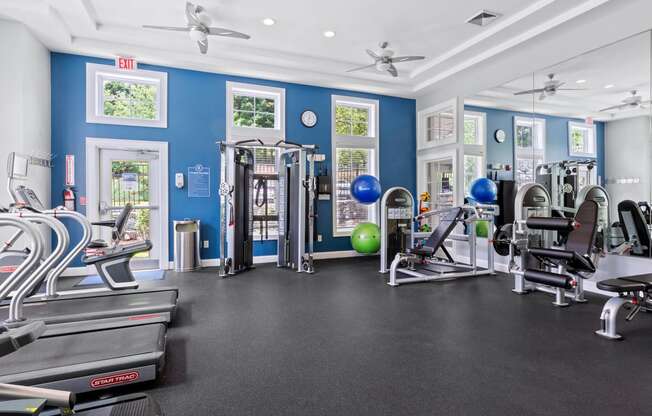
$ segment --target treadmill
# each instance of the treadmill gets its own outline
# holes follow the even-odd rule
[[[111,326],[110,321],[119,326],[136,322],[132,319],[126,322],[122,317],[153,315],[145,319],[163,320],[168,323],[173,319],[178,297],[178,287],[162,287],[151,289],[125,289],[99,292],[95,290],[74,290],[61,297],[56,291],[56,280],[71,261],[79,255],[89,244],[91,237],[91,227],[85,216],[76,212],[59,209],[46,210],[34,191],[24,186],[14,186],[14,181],[27,179],[27,165],[47,166],[48,161],[29,156],[23,156],[13,153],[9,155],[8,168],[8,182],[7,187],[12,198],[22,209],[49,214],[55,217],[68,217],[82,226],[83,236],[76,246],[46,275],[27,286],[16,280],[8,284],[13,290],[19,287],[24,290],[13,295],[22,298],[0,306],[0,319],[19,320],[25,315],[32,319],[41,320],[48,324],[60,324],[81,321],[105,319],[103,326]],[[106,249],[104,253],[89,256],[92,263],[96,264],[103,278],[107,275],[115,263],[122,263],[119,267],[131,273],[128,269],[128,262],[134,252],[119,246],[116,248]],[[126,206],[122,216],[122,223],[113,223],[114,233],[120,235],[126,226],[129,210]],[[46,296],[35,296],[35,292],[45,279],[46,283]],[[115,287],[138,287],[138,282],[125,282]],[[20,229],[9,242],[14,241],[22,234]]]
[[[90,415],[100,416],[126,414],[137,416],[162,416],[162,412],[159,406],[152,398],[145,394],[133,394],[106,399],[83,404],[76,404],[77,399],[75,394],[71,392],[7,384],[0,384],[0,396],[5,397],[5,400],[0,401],[0,414],[12,414],[49,415],[53,416],[74,414],[92,416]],[[0,331],[0,358],[13,353],[36,341],[46,328],[42,322],[35,321],[20,328]],[[53,408],[45,411],[46,407]]]
[[[79,393],[102,390],[114,387],[128,385],[157,379],[164,366],[167,325],[160,323],[99,330],[82,330],[64,335],[41,338],[18,350],[9,357],[0,357],[0,383],[7,383],[59,389]],[[17,270],[18,279],[31,272],[32,268],[37,262],[37,256],[31,256]],[[28,321],[5,323],[5,327],[21,329],[32,324]],[[83,321],[74,324],[80,328],[86,327]],[[23,299],[18,293],[11,301]],[[23,287],[29,285],[29,278],[23,283]],[[36,251],[41,250],[37,241]]]

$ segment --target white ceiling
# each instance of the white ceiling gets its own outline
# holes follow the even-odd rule
[[[213,19],[213,25],[230,28],[250,34],[251,40],[211,38],[208,55],[201,55],[186,33],[164,32],[142,29],[143,24],[176,26],[185,24],[183,0],[1,0],[0,16],[24,22],[50,50],[113,58],[116,54],[134,55],[141,62],[341,88],[412,97],[448,80],[452,76],[522,44],[605,5],[611,0],[468,0],[461,1],[433,0],[390,1],[362,0],[300,1],[294,0],[197,0]],[[399,65],[400,78],[394,78],[374,70],[346,73],[347,68],[370,63],[363,49],[375,48],[380,41],[388,41],[398,55],[426,55],[428,60]],[[484,27],[467,24],[466,20],[482,8],[500,13],[503,17]],[[275,18],[277,24],[268,28],[260,22],[265,17]],[[325,30],[334,30],[338,35],[328,40],[321,34]]]
[[[631,109],[600,112],[601,109],[620,104],[623,99],[631,95],[630,91],[635,90],[645,100],[650,100],[651,52],[651,34],[647,32],[587,53],[559,64],[548,67],[529,75],[474,95],[464,101],[469,104],[522,111],[532,111],[545,114],[583,118],[590,116],[597,120],[606,120],[626,118],[650,114],[650,109]],[[581,91],[559,91],[555,96],[547,97],[541,101],[538,95],[529,95],[515,96],[514,92],[541,87],[550,73],[554,73],[556,79],[567,83],[561,88],[585,88]],[[578,84],[579,79],[587,82]],[[604,88],[611,84],[613,88]]]

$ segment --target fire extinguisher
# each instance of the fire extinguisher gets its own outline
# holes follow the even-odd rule
[[[70,186],[66,186],[63,191],[63,196],[64,206],[66,210],[75,211],[76,211],[76,198],[74,188]]]

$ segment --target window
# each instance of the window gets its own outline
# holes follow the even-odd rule
[[[486,114],[482,112],[465,111],[464,116],[464,156],[463,160],[464,172],[464,190],[467,195],[469,191],[469,186],[473,180],[485,176],[485,156],[486,150],[485,146],[486,140]]]
[[[595,125],[591,125],[581,122],[576,122],[570,121],[568,124],[569,156],[586,157],[596,157],[596,130]]]
[[[457,133],[456,122],[458,104],[456,98],[439,104],[435,106],[419,111],[418,116],[418,149],[424,149],[439,146],[443,146],[457,143]]]
[[[95,123],[167,128],[167,74],[163,72],[140,70],[124,71],[108,65],[86,64],[86,123]]]
[[[536,167],[545,162],[545,151],[546,129],[544,119],[523,117],[515,116],[514,121],[515,171],[515,179],[518,187],[524,184],[535,182],[536,178]]]
[[[369,124],[369,112],[370,110],[368,106],[359,106],[352,103],[341,102],[336,107],[336,113],[335,120],[336,134],[340,136],[355,136],[368,137],[370,133]]]
[[[376,222],[376,204],[368,205],[361,204],[354,200],[350,193],[351,182],[358,176],[362,174],[368,174],[378,176],[378,101],[350,97],[332,96],[332,135],[334,204],[333,215],[333,236],[344,236],[349,235],[354,227],[361,222]]]
[[[227,140],[239,140],[251,138],[259,139],[270,144],[285,138],[285,89],[276,88],[259,85],[227,82]]]
[[[253,213],[254,217],[253,232],[253,236],[255,240],[266,239],[276,239],[278,235],[277,205],[276,196],[277,179],[267,179],[267,201],[264,205],[264,188],[258,186],[258,180],[254,180],[254,194]],[[254,160],[254,175],[277,175],[276,156],[276,148],[256,147],[253,148]]]

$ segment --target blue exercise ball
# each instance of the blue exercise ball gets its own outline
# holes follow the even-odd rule
[[[373,204],[381,197],[381,185],[377,178],[371,175],[362,174],[355,178],[351,184],[350,188],[351,194],[356,201],[363,204]]]
[[[473,181],[470,186],[470,196],[475,200],[480,203],[492,203],[496,200],[497,194],[497,187],[495,183],[491,180],[487,178],[478,178]]]

